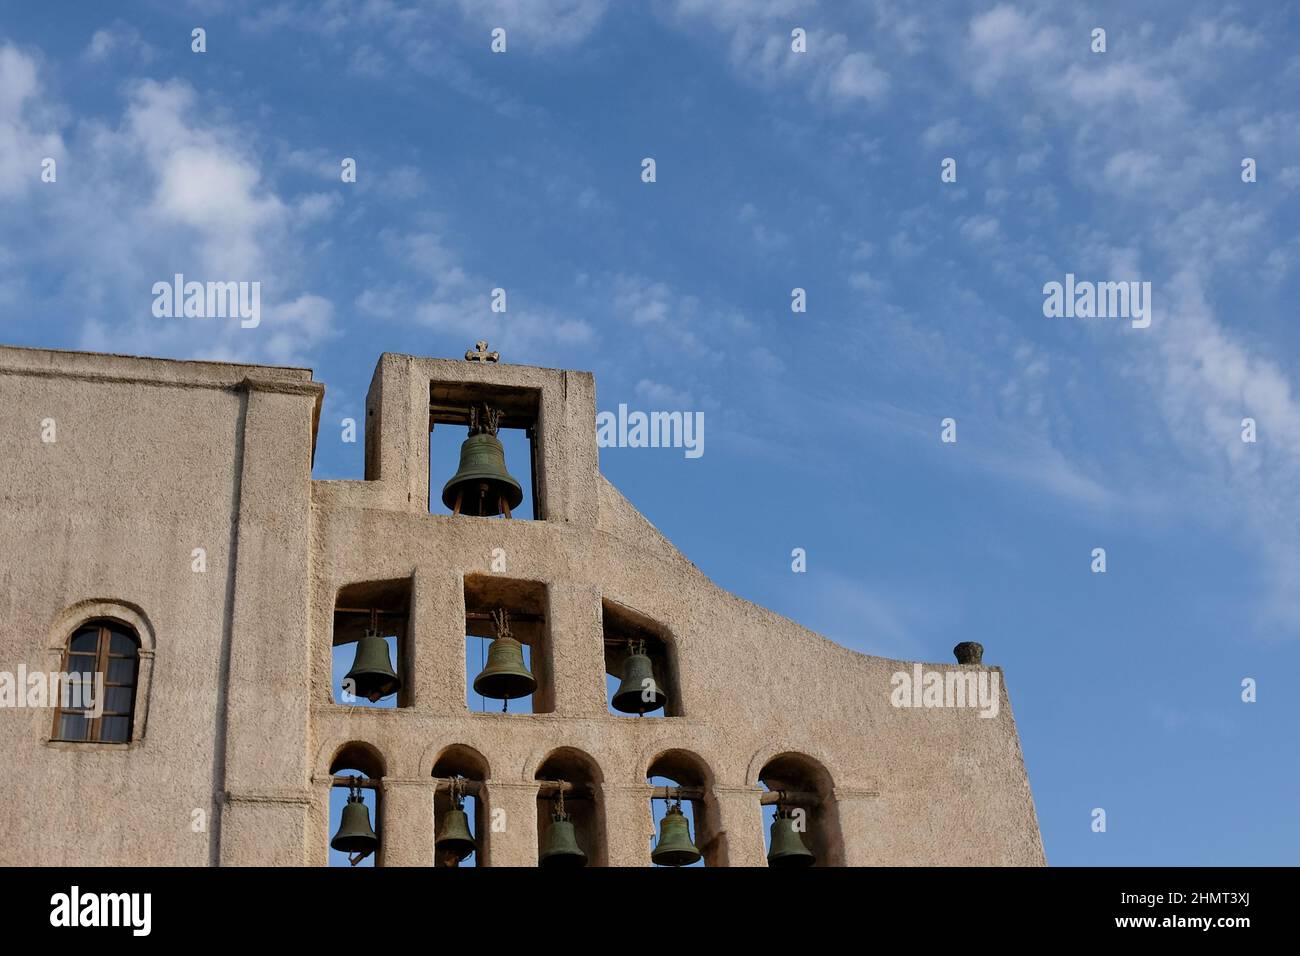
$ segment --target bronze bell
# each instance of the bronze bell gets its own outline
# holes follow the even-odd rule
[[[457,864],[476,851],[476,843],[469,829],[467,813],[458,802],[444,814],[435,841],[435,852],[439,858],[451,858]]]
[[[789,811],[778,809],[777,815],[771,826],[771,839],[767,859],[770,867],[800,867],[811,866],[815,861],[815,855],[807,848],[795,826],[795,821]]]
[[[692,842],[688,822],[680,807],[680,803],[671,805],[661,822],[659,840],[651,855],[653,863],[658,865],[678,867],[691,865],[701,859],[702,854]]]
[[[470,409],[469,435],[461,446],[459,471],[444,485],[441,500],[453,513],[480,516],[509,515],[523,500],[523,488],[506,470],[504,448],[497,435],[501,413],[484,405]]]
[[[629,654],[625,662],[623,679],[612,700],[612,706],[620,712],[642,714],[662,708],[667,702],[667,696],[654,679],[651,660],[644,652],[644,644],[637,652]]]
[[[402,687],[402,682],[392,666],[387,643],[375,630],[369,630],[358,640],[354,662],[344,680],[353,682],[355,696],[368,699],[373,702],[397,692]]]
[[[489,647],[486,665],[473,682],[473,691],[484,697],[503,700],[517,699],[530,695],[536,688],[536,681],[524,662],[522,644],[511,637],[508,612],[502,607],[490,612],[497,635]]]
[[[583,868],[587,862],[587,856],[578,844],[575,827],[568,814],[561,809],[552,814],[552,822],[547,834],[545,847],[539,856],[539,866],[550,868]]]
[[[473,682],[474,692],[486,698],[505,700],[518,699],[532,694],[536,687],[536,680],[525,665],[521,643],[508,636],[495,638],[489,646],[486,665]]]
[[[379,838],[371,826],[369,812],[359,792],[353,791],[343,809],[339,828],[330,843],[331,848],[342,853],[367,855],[376,851],[379,845]]]

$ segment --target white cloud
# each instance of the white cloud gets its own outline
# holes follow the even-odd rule
[[[1008,4],[1002,4],[977,15],[970,22],[968,36],[969,55],[968,64],[972,81],[976,88],[986,90],[1010,77],[1033,68],[1056,68],[1060,64],[1063,41],[1060,31],[1052,27],[1038,27],[1016,9]]]
[[[1153,324],[1148,334],[1117,340],[1096,324],[1083,333],[1114,352],[1139,409],[1145,454],[1169,453],[1174,464],[1160,474],[1158,488],[1164,498],[1178,500],[1199,521],[1231,526],[1261,562],[1268,589],[1265,617],[1273,624],[1300,631],[1300,599],[1293,584],[1300,571],[1300,408],[1287,367],[1248,335],[1234,332],[1233,285],[1280,279],[1292,255],[1272,256],[1292,231],[1279,204],[1261,205],[1238,179],[1241,155],[1291,155],[1300,145],[1294,115],[1267,102],[1202,106],[1201,90],[1232,65],[1252,70],[1267,39],[1259,30],[1224,18],[1198,21],[1180,30],[1128,34],[1128,44],[1099,57],[1063,37],[1087,36],[1078,14],[1067,28],[1043,24],[1038,15],[1004,4],[971,18],[958,70],[1009,124],[1032,115],[1040,128],[1024,127],[1019,170],[1034,173],[1042,164],[1039,142],[1058,141],[1080,193],[1091,191],[1089,236],[1072,248],[1111,278],[1151,280],[1155,302]],[[1259,443],[1242,443],[1240,419],[1249,416],[1259,421]],[[1073,467],[1062,463],[1061,489],[1074,486]],[[1047,456],[1036,470],[1050,477],[1053,459]],[[1085,480],[1077,492],[1085,500],[1094,494]]]
[[[11,44],[0,45],[0,200],[19,196],[38,186],[58,186],[41,182],[42,160],[47,157],[55,159],[62,166],[65,153],[62,137],[56,130],[40,128],[48,121],[40,113],[36,100],[39,90],[36,60]]]
[[[963,142],[967,137],[967,131],[960,121],[954,118],[948,118],[933,124],[925,129],[920,138],[922,145],[927,149],[934,150],[944,148],[950,148]]]
[[[888,74],[875,65],[875,61],[868,53],[854,52],[846,55],[830,69],[827,82],[832,98],[848,102],[859,100],[868,104],[875,104],[884,100],[890,85]]]
[[[877,64],[875,57],[865,50],[851,48],[845,34],[806,28],[806,53],[793,52],[791,30],[800,23],[792,18],[804,5],[776,0],[765,2],[705,2],[701,0],[678,0],[674,7],[674,21],[684,29],[694,32],[702,22],[725,35],[731,66],[745,81],[764,88],[804,86],[810,99],[836,107],[877,106],[886,100],[891,84],[888,72]]]
[[[455,0],[462,17],[482,28],[483,42],[487,44],[491,29],[498,27],[506,29],[510,52],[538,52],[570,48],[586,41],[596,28],[606,12],[607,0]]]
[[[960,219],[960,230],[963,237],[968,241],[974,243],[983,243],[999,237],[999,220],[994,216],[979,214]]]
[[[286,200],[267,182],[248,130],[213,119],[192,88],[182,81],[148,81],[128,86],[126,103],[118,124],[86,119],[71,125],[58,182],[42,185],[41,199],[6,211],[15,224],[5,237],[8,254],[0,262],[0,275],[68,263],[58,277],[53,300],[44,303],[81,323],[80,344],[93,349],[259,361],[303,360],[331,334],[333,310],[328,300],[300,288],[302,228],[331,215],[332,199],[320,192]],[[171,281],[175,272],[197,281],[261,282],[261,324],[243,329],[236,319],[160,319],[152,315],[154,282]],[[41,94],[40,73],[35,60],[8,46],[0,50],[0,138],[19,143],[18,153],[47,148],[63,155],[62,132],[33,133],[24,117],[60,111]],[[10,180],[0,164],[0,198],[26,199],[2,188]]]
[[[144,40],[139,31],[131,25],[118,21],[107,27],[99,29],[94,32],[83,53],[84,58],[94,63],[119,63],[128,62],[134,65],[148,64],[155,58],[156,50]]]
[[[694,408],[694,401],[689,392],[676,389],[671,386],[648,379],[642,379],[635,385],[635,393],[659,410],[685,410]]]
[[[404,233],[390,230],[381,236],[381,246],[392,263],[405,269],[410,276],[401,282],[366,287],[354,302],[361,312],[379,320],[420,326],[437,331],[465,347],[479,339],[488,339],[493,348],[509,354],[511,361],[542,361],[548,356],[590,345],[596,338],[595,327],[586,320],[526,301],[519,291],[469,270],[439,232],[428,230]],[[495,287],[506,288],[506,313],[491,311],[491,290]]]

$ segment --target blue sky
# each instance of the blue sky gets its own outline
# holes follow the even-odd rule
[[[1300,843],[1297,697],[1285,676],[1300,670],[1300,397],[1296,396],[1300,165],[1300,25],[1296,5],[948,3],[922,13],[909,3],[677,0],[644,11],[600,1],[155,3],[6,6],[0,23],[0,337],[7,344],[308,365],[327,386],[316,476],[360,477],[363,445],[340,442],[338,421],[356,417],[380,351],[455,357],[482,337],[508,361],[594,371],[600,407],[704,411],[707,451],[603,449],[603,472],[714,581],[866,653],[943,662],[960,639],[984,642],[986,661],[1005,667],[1049,860],[1056,864],[1294,864]],[[262,282],[262,325],[153,318],[151,285],[174,275]],[[1042,286],[1069,273],[1096,281],[1151,281],[1154,320],[1044,318]],[[342,157],[357,159],[357,183],[339,182]],[[507,289],[508,312],[488,310],[491,288]],[[491,54],[489,32],[507,29],[507,53]],[[1258,680],[1258,703],[1240,701],[1242,678]],[[40,182],[41,158],[57,160],[57,183]],[[957,443],[939,442],[943,418],[957,419]],[[807,289],[807,313],[790,312],[792,288]],[[207,29],[207,53],[190,52],[193,27]],[[1092,28],[1107,29],[1106,53],[1089,51]],[[807,30],[807,53],[790,52],[792,28]],[[1092,808],[1107,809],[1107,833],[1090,831]],[[1094,547],[1107,549],[1107,573],[1089,571]],[[957,159],[957,182],[940,182],[942,158]],[[1241,182],[1242,158],[1257,160],[1258,182]],[[1239,440],[1245,416],[1257,420],[1258,442]],[[807,549],[807,573],[791,573],[794,547]],[[642,158],[655,158],[657,182],[641,182]]]

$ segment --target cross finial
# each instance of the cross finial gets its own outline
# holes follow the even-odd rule
[[[495,351],[488,352],[488,342],[484,340],[476,341],[474,350],[467,350],[464,357],[468,361],[474,361],[495,363],[499,361],[499,353]]]

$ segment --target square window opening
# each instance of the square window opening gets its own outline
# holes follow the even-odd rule
[[[410,578],[384,581],[355,583],[340,588],[334,609],[331,665],[333,701],[338,704],[379,708],[409,707],[411,702],[409,619],[411,584]]]
[[[605,681],[608,712],[617,716],[648,717],[682,716],[675,649],[667,629],[650,618],[620,603],[606,599],[602,603],[602,623],[606,677]]]
[[[429,511],[435,514],[541,520],[545,517],[539,478],[538,426],[541,395],[538,390],[465,384],[432,383],[430,388]]]
[[[554,711],[550,634],[546,614],[547,597],[545,586],[540,583],[475,575],[465,577],[466,703],[469,711],[489,713],[548,713]],[[505,640],[500,639],[497,617],[504,610],[508,633]]]

